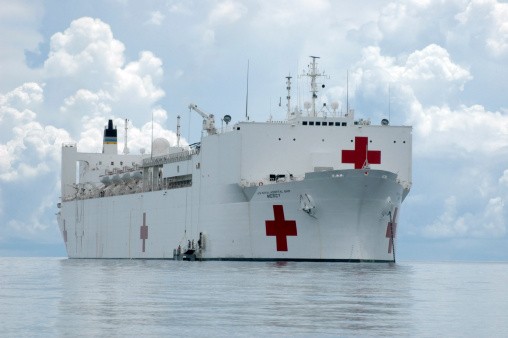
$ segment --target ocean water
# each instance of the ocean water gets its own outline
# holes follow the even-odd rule
[[[437,263],[403,262],[392,264],[237,262],[187,262],[148,260],[73,260],[62,258],[0,258],[0,337],[62,336],[260,336],[272,335],[295,336],[472,336],[508,336],[508,263]]]

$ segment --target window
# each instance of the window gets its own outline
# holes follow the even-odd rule
[[[112,160],[111,165],[114,165],[114,162]]]
[[[302,124],[302,125],[306,125],[309,123],[307,121],[303,121]]]
[[[340,126],[340,122],[335,122],[335,126]]]
[[[314,125],[314,121],[309,121],[309,125],[313,126]]]
[[[120,166],[123,166],[123,161],[121,161],[120,164]]]
[[[322,125],[321,124],[321,122],[317,121],[315,122],[316,126]]]
[[[342,122],[342,126],[347,126],[347,123],[346,122]]]

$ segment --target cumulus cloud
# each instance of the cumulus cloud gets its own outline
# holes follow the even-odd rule
[[[439,157],[452,154],[466,156],[476,152],[494,155],[501,150],[508,148],[508,117],[500,111],[489,111],[479,104],[468,106],[461,104],[454,107],[449,105],[459,94],[466,83],[474,79],[469,70],[453,62],[448,52],[442,47],[435,45],[429,45],[410,54],[405,59],[382,55],[379,47],[369,47],[364,49],[362,59],[355,67],[352,74],[355,87],[354,95],[361,95],[375,103],[378,98],[386,96],[387,83],[391,85],[395,108],[404,113],[406,122],[414,126],[415,132],[415,155],[420,156]]]
[[[37,114],[32,109],[38,109],[43,100],[43,87],[35,83],[27,83],[3,95],[0,94],[0,118],[3,134],[0,145],[0,180],[7,181],[14,181],[27,178],[32,178],[47,172],[54,162],[58,163],[61,143],[70,140],[68,133],[62,129],[56,128],[50,125],[46,126],[37,121]]]
[[[488,50],[492,56],[497,57],[508,56],[508,3],[499,3],[494,0],[473,0],[468,3],[465,9],[455,16],[461,27],[465,29],[470,39],[471,43],[475,44],[479,44]]]
[[[390,84],[399,91],[399,99],[408,107],[415,101],[424,105],[446,102],[451,95],[455,95],[462,90],[465,84],[473,78],[470,72],[465,68],[453,62],[448,52],[441,46],[431,44],[420,50],[416,50],[404,58],[382,55],[380,47],[371,46],[363,49],[362,58],[355,66],[352,77],[356,87],[356,93],[374,97],[385,94],[387,85]]]
[[[100,83],[97,79],[114,75],[114,72],[124,64],[124,58],[123,53],[125,49],[124,44],[114,38],[109,25],[101,21],[102,20],[85,17],[73,21],[70,26],[63,32],[56,33],[51,37],[49,57],[44,64],[48,77],[67,76],[73,76],[76,81],[82,81],[89,84],[91,79],[94,83]],[[93,79],[89,77],[93,74]]]
[[[74,115],[87,114],[94,114],[105,117],[116,111],[120,111],[128,117],[134,117],[135,113],[144,110],[149,110],[154,103],[165,95],[160,85],[163,76],[162,61],[151,52],[147,51],[140,52],[138,60],[125,63],[125,47],[123,43],[115,39],[109,25],[98,19],[85,17],[73,21],[65,31],[54,34],[51,38],[49,55],[43,66],[49,79],[58,79],[65,80],[66,85],[71,87],[66,89],[74,90],[74,94],[65,98],[60,108],[61,112]]]
[[[506,233],[506,227],[504,219],[504,200],[500,197],[490,198],[482,211],[477,213],[467,212],[459,214],[458,209],[458,201],[456,196],[449,196],[445,202],[445,209],[442,215],[433,223],[424,227],[422,232],[424,236],[435,238],[470,237],[503,237]]]
[[[414,104],[411,111],[412,115],[410,120],[414,126],[418,142],[414,145],[419,154],[433,157],[446,155],[461,156],[470,156],[475,153],[495,156],[508,149],[508,116],[497,112],[490,112],[480,105],[466,106],[460,106],[455,109],[445,106],[438,106],[424,107]]]

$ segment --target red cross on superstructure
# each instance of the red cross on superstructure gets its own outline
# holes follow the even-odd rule
[[[354,164],[354,169],[360,169],[364,168],[367,164],[381,164],[381,151],[377,150],[368,150],[368,137],[355,137],[355,150],[342,150],[342,163],[350,163]]]
[[[398,208],[395,208],[393,215],[393,218],[391,214],[391,219],[388,223],[386,233],[386,238],[389,238],[389,242],[388,253],[392,253],[392,250],[396,234],[397,222],[396,224],[397,212]]]
[[[297,232],[296,221],[292,220],[285,220],[284,211],[282,205],[273,205],[274,216],[274,220],[265,220],[266,228],[266,236],[276,236],[276,245],[277,251],[288,251],[287,240],[287,236],[297,236]]]
[[[143,213],[143,224],[140,228],[140,239],[142,239],[142,252],[145,252],[145,240],[148,239],[148,227],[146,224],[146,213]]]

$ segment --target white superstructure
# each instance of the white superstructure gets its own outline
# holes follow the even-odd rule
[[[411,168],[412,148],[411,127],[390,125],[385,119],[381,125],[355,119],[352,110],[341,116],[335,110],[324,115],[316,109],[318,75],[315,56],[307,74],[311,79],[312,102],[306,105],[306,111],[291,107],[290,95],[291,77],[287,77],[288,97],[288,119],[284,121],[254,122],[238,122],[225,131],[215,128],[213,115],[205,113],[193,103],[188,107],[203,116],[203,129],[206,133],[200,143],[187,147],[170,147],[166,140],[155,139],[151,155],[118,154],[115,129],[110,121],[104,133],[104,148],[102,154],[78,152],[75,145],[67,144],[62,146],[62,198],[58,219],[69,258],[133,258],[225,260],[314,260],[337,261],[394,261],[397,220],[401,204],[411,188]]]

